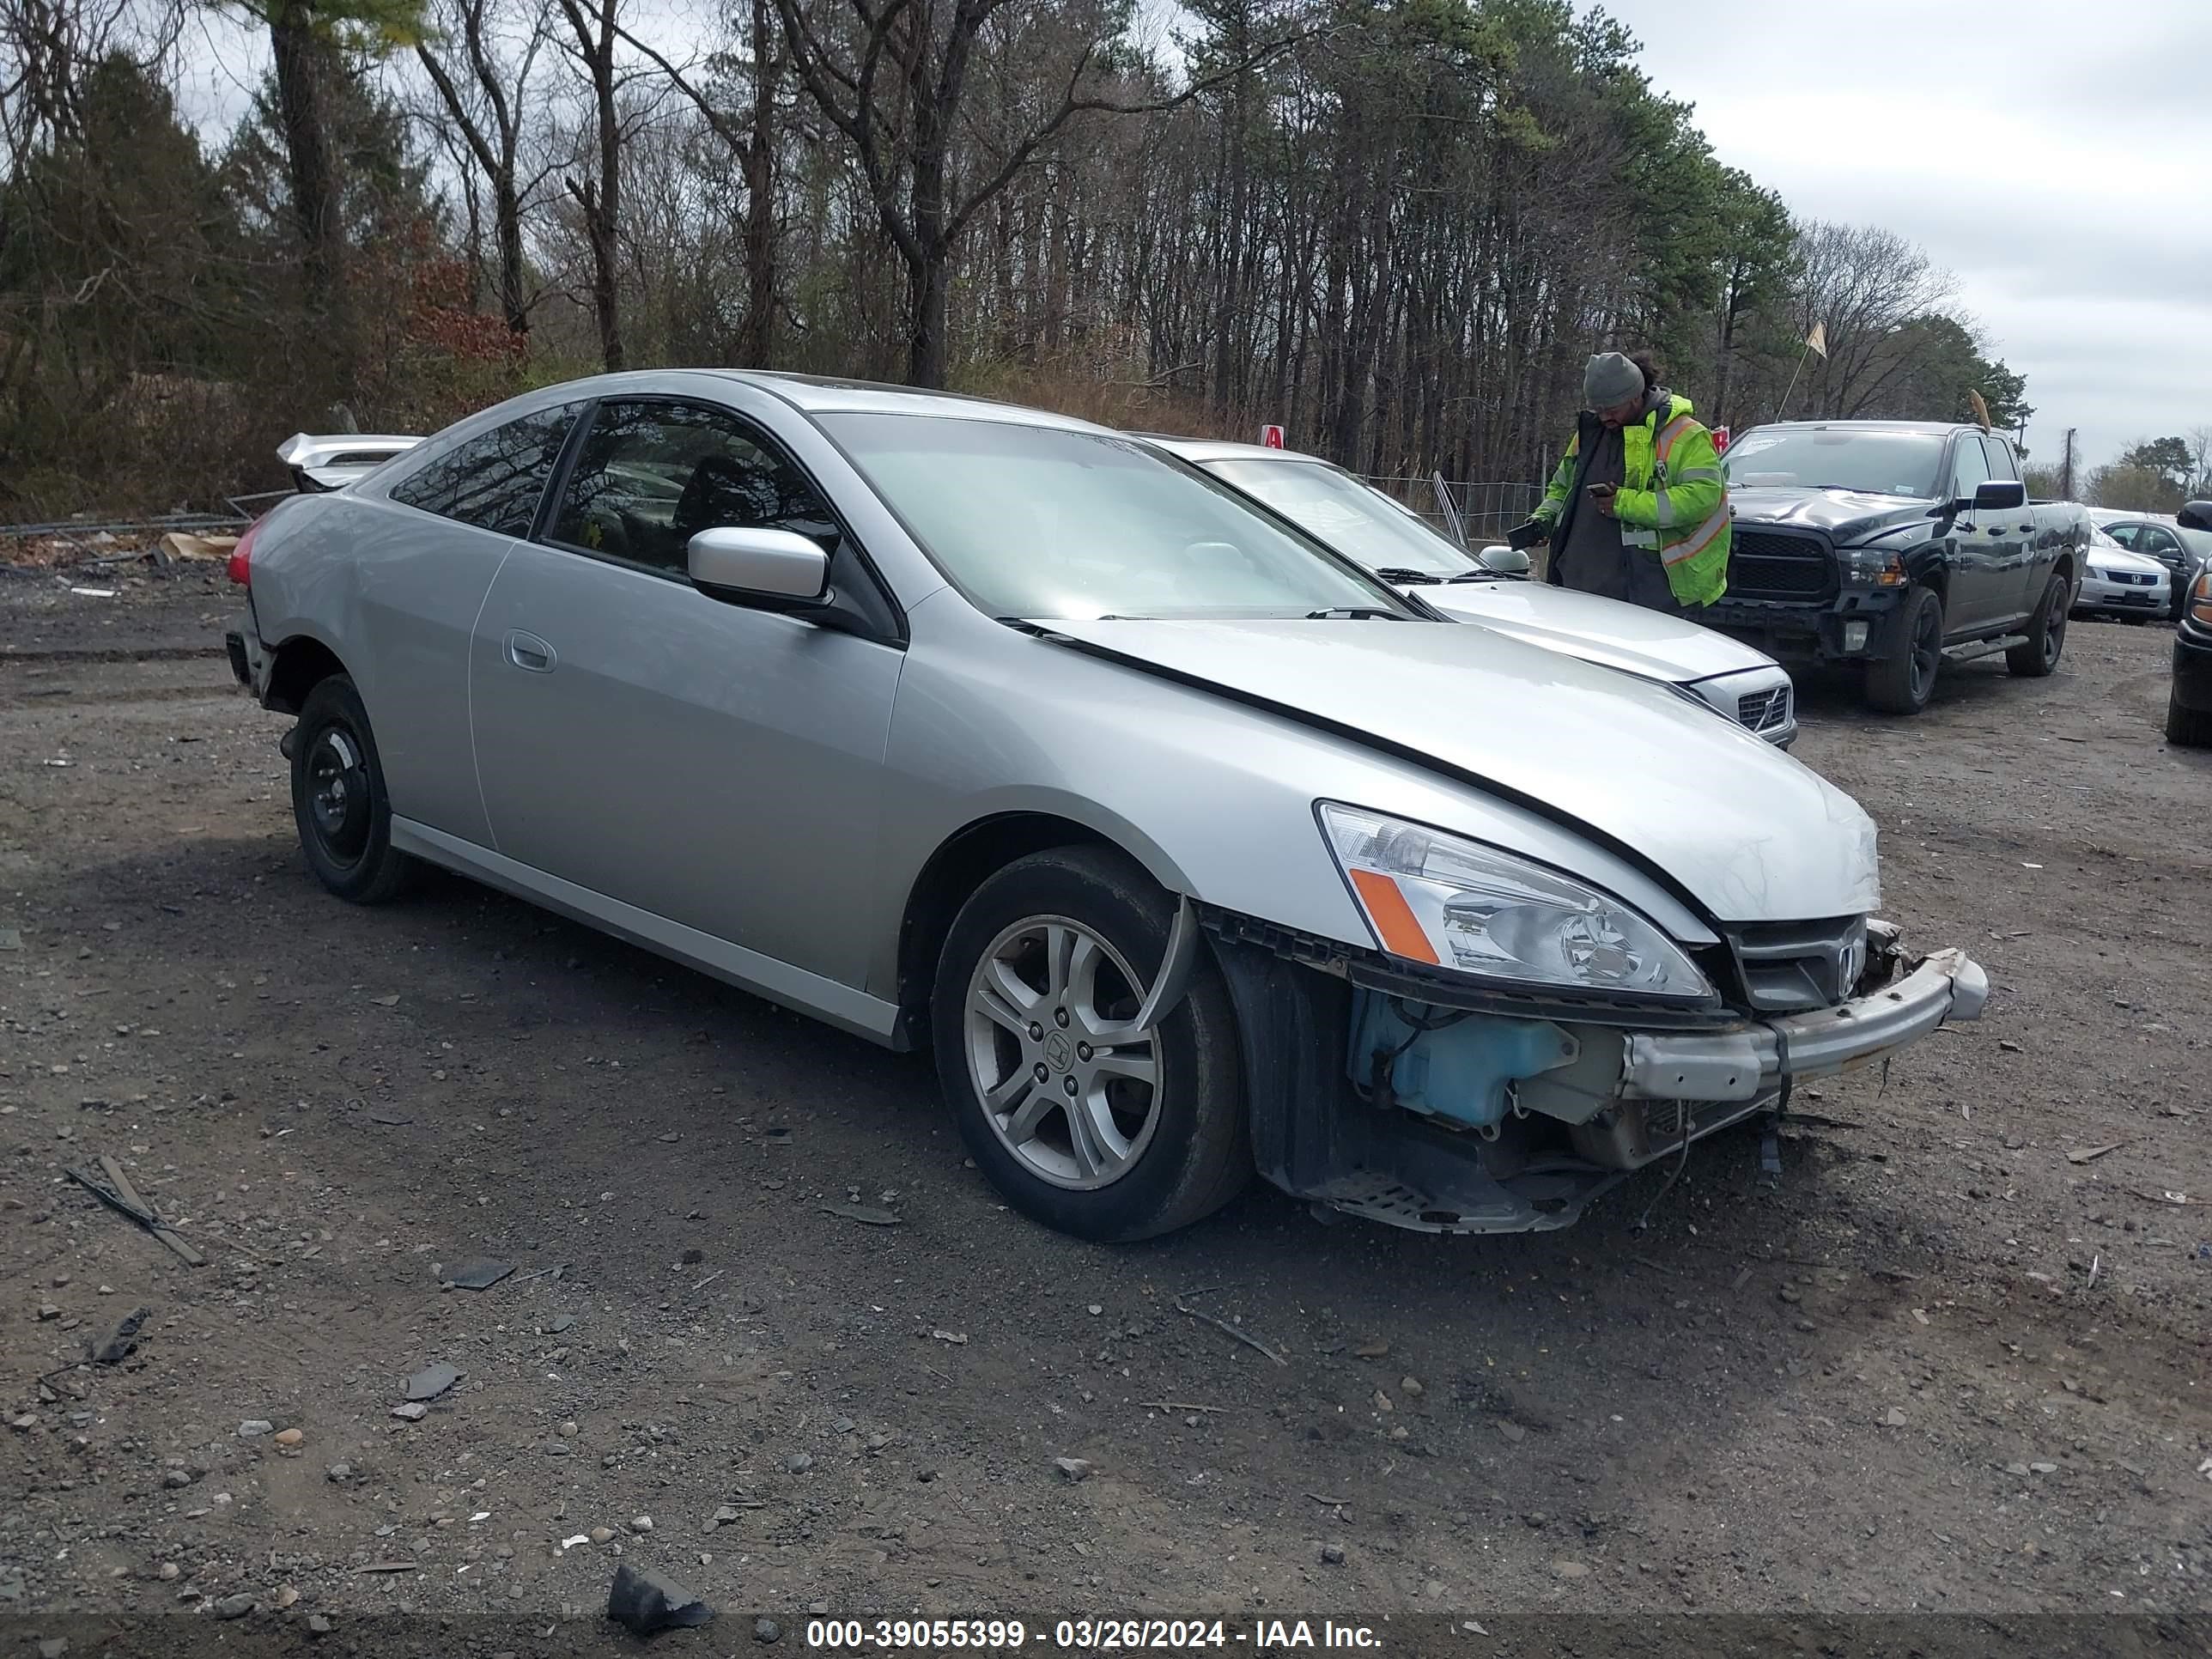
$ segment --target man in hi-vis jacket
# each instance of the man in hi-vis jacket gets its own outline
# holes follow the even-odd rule
[[[1589,358],[1584,374],[1585,411],[1536,513],[1508,538],[1516,547],[1549,541],[1551,583],[1693,617],[1725,591],[1730,536],[1727,490],[1717,451],[1708,429],[1692,417],[1691,402],[1657,384],[1657,371],[1648,356],[1604,351]]]

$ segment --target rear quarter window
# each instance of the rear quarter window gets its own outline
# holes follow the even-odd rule
[[[567,434],[581,405],[571,404],[532,413],[477,435],[438,455],[387,489],[390,500],[503,535],[527,536]]]

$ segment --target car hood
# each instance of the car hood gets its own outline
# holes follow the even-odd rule
[[[1676,691],[1478,626],[1381,621],[1041,621],[1033,625],[1131,663],[1403,751],[1587,829],[1663,875],[1724,923],[1825,919],[1869,913],[1880,901],[1875,825],[1856,802],[1804,766]]]
[[[1932,502],[1851,491],[1730,486],[1729,500],[1737,528],[1759,526],[1808,530],[1824,533],[1838,546],[1854,546],[1909,526],[1929,526]]]
[[[2154,558],[2115,546],[2107,547],[2092,544],[2086,556],[2091,568],[2154,574],[2163,578],[2166,574],[2166,567]]]
[[[1686,684],[1723,674],[1770,666],[1771,659],[1754,648],[1696,623],[1642,607],[1531,580],[1504,580],[1418,586],[1418,597],[1442,612],[1504,633],[1527,643],[1650,678]]]

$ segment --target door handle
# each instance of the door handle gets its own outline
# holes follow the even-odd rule
[[[528,632],[517,629],[507,632],[505,640],[505,652],[507,660],[514,665],[526,671],[541,673],[552,672],[557,662],[557,656],[550,644]]]

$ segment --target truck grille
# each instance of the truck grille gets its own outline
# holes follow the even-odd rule
[[[1792,687],[1784,685],[1766,691],[1747,694],[1738,699],[1738,722],[1753,732],[1761,732],[1786,725],[1790,718],[1792,702]]]
[[[1728,585],[1731,598],[1820,601],[1833,596],[1838,587],[1834,562],[1825,543],[1811,537],[1769,531],[1747,530],[1739,526],[1733,532]]]

